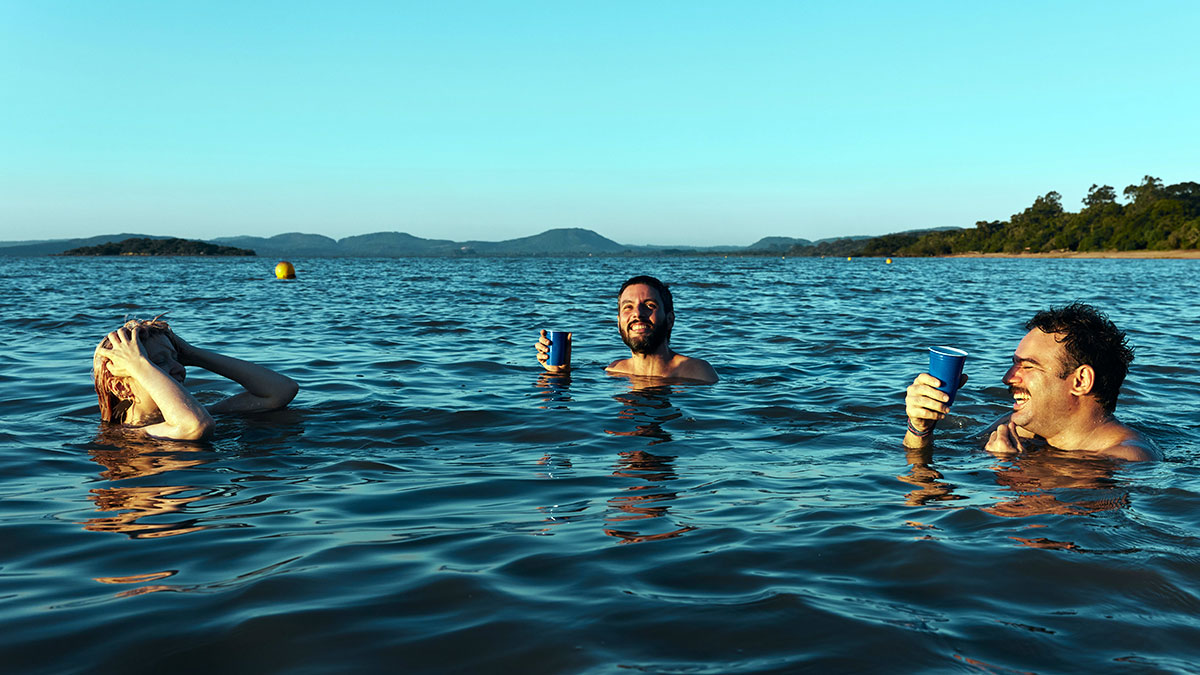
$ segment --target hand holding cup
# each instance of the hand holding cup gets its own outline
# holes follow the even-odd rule
[[[548,331],[543,328],[540,332],[539,342],[535,345],[538,352],[537,359],[547,371],[553,373],[561,373],[569,371],[570,367],[572,333],[564,331]]]
[[[961,371],[967,353],[961,350],[947,347],[931,347],[930,352],[930,373],[920,373],[907,389],[905,401],[909,432],[906,436],[906,442],[916,446],[928,445],[926,438],[931,434],[936,423],[947,415],[958,389],[967,382],[968,376]]]

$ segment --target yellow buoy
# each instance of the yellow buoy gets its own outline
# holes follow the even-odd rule
[[[282,261],[277,264],[275,268],[275,274],[278,279],[295,279],[295,270],[292,264],[286,261]]]
[[[892,263],[892,259],[891,258],[887,258],[886,260],[886,264],[890,264]]]
[[[847,261],[851,261],[852,259],[851,257],[847,257]]]

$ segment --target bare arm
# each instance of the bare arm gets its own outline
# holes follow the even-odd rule
[[[181,364],[199,367],[237,382],[246,390],[210,406],[210,412],[231,412],[267,411],[284,407],[293,400],[299,389],[298,384],[290,378],[260,365],[193,346],[172,333],[171,338],[176,347]]]
[[[181,384],[148,359],[145,351],[139,343],[137,331],[122,328],[108,335],[112,347],[102,352],[110,361],[104,364],[113,374],[133,378],[141,388],[153,401],[162,415],[164,421],[139,428],[145,433],[154,437],[184,440],[196,440],[204,438],[211,434],[214,422],[210,414]]]
[[[906,413],[908,420],[908,426],[904,439],[904,446],[912,448],[924,448],[932,444],[932,433],[936,422],[944,418],[949,410],[949,396],[936,388],[942,382],[927,373],[920,373],[906,391]],[[963,373],[960,387],[967,382],[967,375]]]

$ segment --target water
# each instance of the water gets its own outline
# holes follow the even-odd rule
[[[0,656],[7,672],[525,672],[529,673],[988,672],[1200,672],[1200,392],[1199,264],[1194,261],[762,259],[296,260],[297,282],[273,280],[274,259],[0,259],[0,310],[8,334],[0,360]],[[1160,445],[1166,461],[1129,465],[1037,453],[1002,461],[980,450],[973,433],[1003,413],[1010,399],[999,381],[1029,315],[1078,298],[1103,306],[1139,350],[1117,413]],[[207,445],[132,440],[101,431],[88,372],[92,349],[127,314],[148,318],[163,311],[189,342],[275,367],[302,383],[301,393],[286,411],[219,418],[217,437]],[[676,349],[712,361],[722,378],[718,385],[637,387],[602,370],[623,353],[615,325],[615,289],[634,272],[659,275],[676,290]],[[965,347],[971,379],[928,455],[903,449],[903,389],[924,365],[930,343]],[[532,347],[540,326],[573,329],[575,372],[568,382],[540,375]],[[219,378],[193,370],[189,384],[206,401],[233,390]]]

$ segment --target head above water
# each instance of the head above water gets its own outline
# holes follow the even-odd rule
[[[128,381],[129,377],[113,374],[108,367],[110,360],[102,354],[102,349],[112,349],[112,344],[107,334],[94,351],[92,373],[102,420],[106,422],[124,423],[134,400],[128,393],[129,387],[120,385]],[[143,345],[159,337],[170,342],[170,329],[168,323],[157,318],[150,320],[131,319],[125,322],[122,327],[134,331],[138,331],[138,339]]]
[[[618,295],[618,326],[622,339],[634,354],[646,355],[655,353],[668,344],[674,320],[672,296],[667,286],[655,277],[641,275],[630,278],[623,283]]]
[[[1104,313],[1092,306],[1077,302],[1061,308],[1053,308],[1039,312],[1025,324],[1026,331],[1037,329],[1052,336],[1064,347],[1065,357],[1059,377],[1064,379],[1081,366],[1088,365],[1095,371],[1095,381],[1092,393],[1105,411],[1111,414],[1115,409],[1119,392],[1134,356],[1132,348],[1128,345],[1126,334],[1115,326]]]

